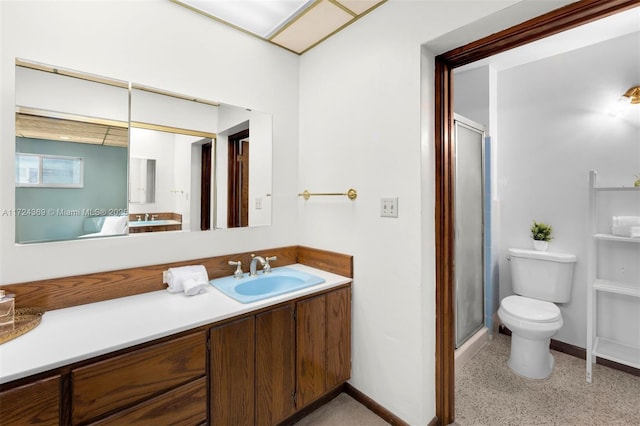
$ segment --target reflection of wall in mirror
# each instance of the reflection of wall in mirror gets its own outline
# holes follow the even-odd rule
[[[130,208],[132,213],[142,213],[156,211],[173,212],[182,215],[182,230],[200,230],[200,153],[203,136],[193,136],[180,133],[180,129],[211,134],[215,132],[217,124],[218,107],[143,90],[134,89],[132,93],[131,108],[131,122],[161,127],[164,131],[138,128],[133,124],[131,130],[131,155],[157,159],[157,171],[156,202],[151,205],[140,205],[132,204]]]
[[[34,209],[34,211],[44,211],[43,215],[16,216],[16,242],[31,242],[73,239],[85,233],[83,227],[85,217],[99,215],[99,211],[125,212],[127,207],[126,176],[127,148],[23,138],[16,137],[16,149],[19,152],[62,155],[82,157],[84,161],[84,188],[58,188],[16,187],[16,207],[20,209]]]
[[[262,226],[271,224],[271,198],[272,149],[271,142],[272,137],[271,130],[271,115],[259,113],[252,113],[250,116],[250,162],[251,166],[249,171],[250,175],[249,202],[249,222],[250,226]]]

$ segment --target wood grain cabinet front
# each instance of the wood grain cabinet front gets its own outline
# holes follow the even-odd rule
[[[173,410],[171,402],[164,403],[160,400],[150,401],[166,392],[175,391],[172,395],[180,395],[185,392],[196,396],[201,402],[200,413],[187,416],[191,418],[199,418],[194,424],[206,421],[206,385],[205,393],[188,390],[176,391],[179,387],[202,378],[206,377],[206,332],[202,331],[150,346],[71,370],[72,390],[72,424],[82,424],[99,419],[107,415],[113,415],[125,410],[129,410],[128,419],[153,415],[155,417],[172,416],[165,410]],[[185,404],[192,408],[188,401],[175,400],[176,405]]]
[[[295,398],[295,311],[295,304],[291,304],[256,315],[256,425],[274,425],[289,417],[296,411]]]
[[[227,324],[211,328],[210,333],[210,421],[211,425],[225,426],[232,425],[236,426],[253,425],[255,421],[255,330],[255,317],[251,316]]]
[[[297,408],[300,409],[316,400],[350,378],[351,362],[351,288],[340,289],[315,297],[297,302],[297,322],[296,326],[297,344],[296,360],[297,382]]]
[[[60,389],[61,377],[58,375],[52,377],[40,380],[18,387],[4,391],[0,391],[0,425],[5,426],[44,425],[58,425],[61,423],[60,416]]]

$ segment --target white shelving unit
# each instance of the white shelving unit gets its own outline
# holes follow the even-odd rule
[[[640,187],[599,187],[597,183],[597,173],[593,170],[590,174],[589,212],[592,229],[588,251],[588,268],[587,277],[589,285],[587,315],[587,328],[586,379],[590,384],[592,380],[592,367],[598,357],[636,368],[640,368],[640,347],[633,346],[602,337],[597,334],[598,328],[598,320],[597,303],[600,293],[610,293],[635,298],[640,310],[640,283],[629,283],[609,280],[601,278],[597,267],[600,250],[606,249],[598,246],[605,242],[613,242],[617,244],[628,245],[631,250],[640,245],[640,238],[630,238],[601,233],[602,229],[598,229],[598,195],[604,192],[629,193],[640,193]],[[636,329],[640,334],[640,324],[636,324]],[[640,215],[640,209],[636,214]]]

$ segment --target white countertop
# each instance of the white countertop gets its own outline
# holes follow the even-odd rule
[[[325,279],[324,283],[286,294],[246,304],[240,303],[223,294],[212,286],[207,286],[207,291],[195,296],[187,296],[183,293],[172,294],[163,290],[46,312],[38,326],[25,334],[0,345],[0,383],[4,383],[111,352],[222,320],[347,283],[352,279],[299,264],[286,266],[319,276]]]

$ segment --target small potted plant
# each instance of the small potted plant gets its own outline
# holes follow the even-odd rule
[[[637,178],[634,183],[634,187],[640,187],[640,174],[636,174],[635,177]]]
[[[544,251],[547,249],[548,243],[552,238],[552,227],[544,223],[539,223],[534,220],[532,225],[530,229],[534,247],[537,250]]]

